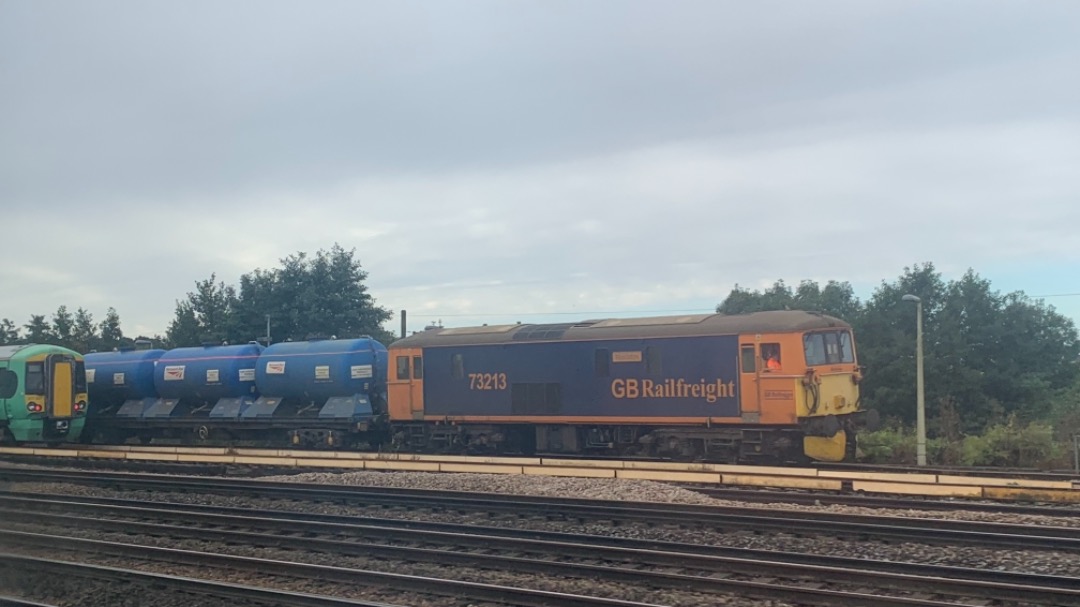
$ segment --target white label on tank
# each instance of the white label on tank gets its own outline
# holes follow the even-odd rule
[[[90,368],[85,370],[86,380],[89,384],[90,383],[94,382],[96,369]]]
[[[170,365],[164,367],[164,381],[181,381],[184,379],[185,371],[185,365]]]
[[[372,365],[353,365],[350,370],[350,375],[351,379],[358,379],[371,378],[373,375],[373,370]]]
[[[239,381],[243,382],[255,380],[255,368],[245,368],[239,370]]]
[[[320,365],[315,367],[315,379],[330,379],[330,367],[327,365]]]
[[[220,370],[216,369],[208,369],[206,372],[206,381],[208,384],[213,383],[218,383],[220,380]]]
[[[272,361],[266,363],[266,374],[285,374],[285,361]]]
[[[124,385],[125,381],[125,373],[122,372],[118,373],[113,373],[113,385]]]

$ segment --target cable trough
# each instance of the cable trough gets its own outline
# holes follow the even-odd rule
[[[11,497],[0,500],[4,520],[163,537],[192,539],[402,561],[438,563],[466,568],[493,569],[585,578],[707,593],[731,593],[755,598],[787,600],[819,605],[949,605],[941,597],[968,597],[1012,601],[1022,605],[1080,605],[1080,580],[1062,577],[855,559],[679,544],[535,531],[527,538],[509,529],[430,524],[418,529],[412,521],[372,521],[343,517],[321,517],[329,520],[313,521],[278,511],[193,507],[176,504],[101,503],[43,497]],[[51,542],[53,547],[168,560],[170,553],[145,553],[122,545],[20,533],[0,533],[5,543]],[[914,588],[938,596],[934,598],[882,595],[880,589],[893,589],[909,595]],[[806,580],[820,584],[841,585],[842,589],[805,587]],[[783,578],[782,582],[763,583],[751,581],[762,576]],[[180,550],[181,562],[199,560]],[[297,570],[287,575],[313,574],[316,570]],[[586,559],[586,562],[556,562],[568,558]],[[233,567],[223,560],[209,560],[223,567]],[[262,571],[283,571],[277,563]],[[105,516],[154,521],[97,518]],[[468,595],[476,601],[491,597]],[[663,568],[655,572],[643,566]],[[403,542],[423,547],[401,546]]]

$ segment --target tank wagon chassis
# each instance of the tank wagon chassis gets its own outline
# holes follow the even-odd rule
[[[784,311],[731,316],[720,314],[637,319],[610,319],[558,325],[509,325],[426,330],[385,346],[369,338],[278,343],[265,348],[258,344],[214,345],[165,351],[146,349],[85,355],[91,406],[83,441],[110,443],[170,439],[186,444],[236,444],[433,453],[582,455],[757,463],[844,460],[852,457],[858,430],[876,421],[859,407],[858,384],[861,378],[849,325],[837,319],[813,313]]]

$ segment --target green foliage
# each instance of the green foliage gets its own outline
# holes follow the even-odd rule
[[[8,319],[0,320],[0,345],[34,343],[59,345],[83,353],[113,349],[128,341],[123,335],[120,318],[115,309],[109,307],[105,321],[95,325],[92,314],[80,306],[73,315],[66,305],[61,305],[53,315],[50,323],[45,315],[31,315],[30,321],[24,327],[27,333],[21,334],[17,325]]]
[[[781,280],[768,289],[761,292],[744,290],[737,284],[730,294],[717,308],[718,313],[734,314],[773,310],[793,309],[817,311],[844,319],[850,322],[855,320],[861,311],[861,307],[850,284],[846,282],[829,281],[823,289],[814,281],[803,281],[794,291]]]
[[[914,463],[916,459],[916,442],[914,433],[898,427],[890,427],[871,432],[863,433],[858,436],[859,459],[871,463]]]
[[[0,345],[12,345],[20,342],[20,336],[19,329],[14,322],[7,318],[3,318],[0,322]]]
[[[234,288],[216,280],[216,274],[212,274],[210,278],[196,283],[196,291],[187,293],[187,300],[177,301],[176,314],[167,331],[167,341],[175,347],[184,346],[195,346],[206,342],[220,343],[238,339],[234,324],[234,310],[238,302]]]
[[[99,324],[98,328],[99,332],[94,349],[101,351],[108,351],[120,347],[124,342],[124,336],[120,326],[120,319],[115,309],[109,306],[106,314],[106,318]]]
[[[989,425],[983,433],[964,436],[957,440],[941,438],[929,439],[927,443],[928,463],[933,464],[978,467],[1010,467],[1041,468],[1060,467],[1067,464],[1068,441],[1055,436],[1053,425],[1043,422],[1022,423],[1013,415],[1003,423]],[[916,462],[917,442],[914,432],[907,428],[888,428],[858,436],[860,460],[870,463],[911,464]]]
[[[272,341],[301,340],[317,337],[353,338],[366,334],[389,344],[393,336],[381,326],[392,317],[389,311],[376,305],[364,284],[367,277],[353,251],[347,251],[335,244],[330,251],[319,250],[313,257],[301,252],[281,259],[281,267],[269,270],[257,269],[240,277],[239,289],[216,281],[216,275],[196,284],[196,291],[188,293],[186,300],[177,302],[176,315],[169,328],[168,341],[171,346],[196,345],[204,341],[245,342],[265,338],[267,319],[269,315]]]
[[[72,331],[72,338],[70,347],[75,350],[82,353],[87,353],[97,345],[98,336],[96,327],[93,320],[92,314],[81,307],[77,309],[74,318],[74,325]]]
[[[55,340],[52,333],[52,328],[44,315],[31,315],[31,319],[25,326],[26,332],[25,341],[28,343],[53,343]]]

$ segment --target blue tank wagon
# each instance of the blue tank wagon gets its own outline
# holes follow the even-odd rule
[[[370,444],[371,436],[364,436],[370,431],[374,433],[386,421],[385,390],[387,351],[385,346],[370,338],[330,339],[299,342],[284,342],[272,345],[263,352],[256,367],[256,384],[261,395],[253,407],[261,417],[290,424],[289,440],[294,445],[331,447],[362,442]]]
[[[142,413],[157,401],[158,396],[154,381],[155,362],[167,351],[159,349],[135,349],[127,348],[116,351],[102,352],[92,352],[85,355],[86,375],[90,400],[86,425],[82,437],[82,442],[89,443],[99,439],[111,437],[111,420],[119,414],[129,417],[141,417]]]
[[[257,344],[159,350],[137,350],[88,355],[93,381],[90,386],[95,442],[113,443],[135,438],[145,443],[162,438],[184,442],[240,442],[260,446],[296,445],[334,447],[367,445],[386,436],[386,347],[370,338],[284,342],[265,348]]]
[[[93,429],[107,442],[123,441],[133,436],[147,443],[155,438],[178,438],[188,442],[196,437],[208,439],[215,425],[208,422],[235,423],[258,396],[255,385],[255,364],[263,349],[259,344],[251,343],[238,345],[216,345],[168,350],[140,350],[90,355],[94,376],[90,395],[94,402],[101,400],[101,415],[95,415]],[[115,385],[118,378],[125,382],[124,386]]]
[[[564,324],[491,326],[427,330],[390,345],[389,410],[397,448],[639,456],[731,462],[773,463],[805,460],[840,461],[853,455],[854,431],[864,422],[857,389],[860,377],[850,325],[838,319],[810,312],[781,311],[739,315],[712,314],[628,319],[606,319]]]
[[[88,399],[83,357],[78,352],[57,346],[29,344],[25,345],[0,346],[0,425],[3,441],[11,443],[44,442],[55,445],[65,441],[78,441],[84,426]]]

